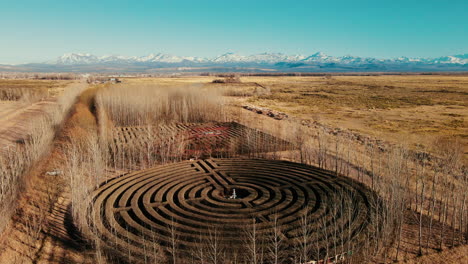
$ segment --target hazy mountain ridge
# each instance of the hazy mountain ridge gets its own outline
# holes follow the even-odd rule
[[[434,58],[414,58],[402,57],[391,59],[385,59],[351,56],[343,56],[337,57],[318,52],[309,56],[299,55],[288,55],[281,53],[263,53],[251,55],[242,55],[234,53],[227,53],[211,58],[184,56],[177,56],[163,53],[151,54],[144,56],[124,56],[114,55],[98,56],[87,53],[73,53],[65,54],[52,61],[40,63],[33,63],[18,65],[2,65],[0,71],[41,72],[160,72],[168,73],[173,72],[415,72],[468,71],[468,54],[457,55]]]
[[[184,62],[221,64],[226,63],[246,63],[271,64],[283,62],[298,63],[326,63],[349,64],[395,63],[406,63],[447,64],[459,64],[463,65],[468,64],[468,54],[446,56],[435,58],[415,58],[401,57],[393,59],[385,59],[369,58],[353,56],[345,56],[337,57],[331,56],[318,52],[309,56],[299,55],[288,55],[280,53],[264,53],[252,55],[241,55],[234,53],[226,53],[212,58],[190,57],[178,56],[161,53],[138,57],[134,56],[96,56],[91,54],[79,53],[75,53],[65,54],[57,59],[55,62],[50,62],[50,64],[80,65],[85,64],[116,63],[173,63],[175,64]]]

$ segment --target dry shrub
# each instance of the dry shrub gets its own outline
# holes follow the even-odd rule
[[[16,204],[18,196],[25,185],[26,181],[25,177],[31,168],[43,155],[49,151],[53,139],[57,131],[70,109],[76,98],[87,86],[82,83],[77,83],[69,86],[58,100],[56,104],[47,109],[45,113],[33,119],[29,124],[29,133],[28,137],[22,140],[20,144],[14,145],[6,149],[0,149],[0,215],[2,215],[0,222],[0,233],[3,232],[16,208]]]
[[[30,102],[34,102],[42,99],[48,96],[48,89],[46,88],[30,89],[32,88],[1,88],[0,91],[0,100],[7,101],[15,101]]]
[[[158,164],[176,161],[182,159],[185,148],[185,137],[177,131],[165,131],[162,126],[178,123],[200,123],[225,120],[224,101],[218,91],[197,86],[173,87],[163,87],[156,85],[132,85],[109,86],[102,88],[97,92],[95,101],[97,118],[99,123],[100,142],[102,149],[109,149],[112,157],[106,158],[109,166],[121,169],[134,169],[150,167]],[[137,126],[146,131],[144,135],[148,140],[143,144],[122,144],[113,140],[115,127],[130,127]]]
[[[16,205],[16,199],[12,199],[18,195],[21,184],[22,175],[26,172],[28,163],[28,157],[19,149],[11,149],[1,152],[0,153],[0,215],[3,215],[0,219],[0,232],[2,232],[10,221],[11,216],[15,209]]]
[[[211,82],[214,83],[241,83],[240,76],[238,75],[228,75],[226,76],[221,76],[219,77],[224,77],[224,79],[216,79]]]
[[[258,87],[246,86],[230,85],[228,86],[224,86],[222,87],[223,93],[224,96],[241,97],[247,97],[255,95]]]
[[[405,240],[411,239],[412,247],[418,247],[421,254],[467,243],[468,233],[467,196],[468,174],[463,158],[463,144],[453,137],[440,138],[432,144],[431,153],[416,152],[406,145],[386,145],[372,141],[363,144],[352,137],[337,133],[337,135],[320,128],[310,129],[287,120],[279,122],[261,122],[262,118],[258,118],[246,115],[241,119],[241,123],[289,140],[295,143],[300,151],[286,158],[291,160],[324,168],[355,179],[367,185],[381,197],[383,203],[369,202],[377,213],[369,219],[369,234],[363,248],[359,249],[368,261],[399,260],[409,252]],[[415,237],[408,238],[408,228],[412,225],[408,221],[408,212],[416,223]],[[349,263],[362,263],[363,260],[353,259]],[[282,124],[287,128],[287,133],[281,133]]]
[[[109,119],[117,126],[138,126],[162,123],[178,122],[191,123],[195,122],[222,121],[226,118],[223,109],[223,100],[219,94],[213,90],[205,89],[200,86],[174,87],[159,87],[155,85],[146,85],[130,86],[116,86],[102,89],[97,95],[97,106],[107,113]]]
[[[0,72],[0,79],[19,79],[40,80],[78,80],[83,77],[82,76],[81,74],[69,73],[42,73],[44,72],[39,73],[19,72]]]
[[[463,160],[464,151],[463,149],[463,145],[461,141],[458,137],[450,136],[440,136],[434,140],[433,145],[434,151],[440,158],[441,163],[445,166],[450,168],[450,169],[455,171],[461,169],[461,165],[468,165],[462,162],[468,163],[466,160]]]
[[[70,82],[60,81],[54,81],[36,80],[26,79],[18,80],[0,79],[0,100],[9,101],[18,101],[26,103],[33,103],[57,94],[57,91],[62,89],[66,85]]]
[[[92,133],[88,133],[86,137],[76,141],[72,141],[70,145],[67,149],[67,163],[65,172],[71,192],[72,215],[75,223],[79,229],[87,225],[87,207],[90,202],[91,193],[104,179],[106,166],[98,140],[97,136]]]

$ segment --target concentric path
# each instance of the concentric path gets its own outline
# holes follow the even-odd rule
[[[151,238],[163,247],[170,247],[172,238],[176,237],[180,250],[189,250],[200,245],[200,241],[208,241],[213,229],[221,230],[220,243],[226,245],[240,245],[245,236],[239,235],[255,221],[258,235],[265,237],[272,233],[273,220],[277,219],[281,238],[292,248],[304,235],[304,223],[307,223],[307,237],[308,243],[322,247],[329,247],[333,237],[334,245],[343,245],[358,238],[356,237],[366,226],[372,210],[369,201],[374,196],[365,187],[349,179],[313,167],[291,162],[253,159],[214,159],[210,160],[189,161],[157,167],[122,176],[105,184],[95,191],[93,202],[95,224],[94,235],[98,235],[109,245],[131,251],[133,255],[145,255],[145,240]],[[236,189],[237,199],[229,199],[233,189]]]

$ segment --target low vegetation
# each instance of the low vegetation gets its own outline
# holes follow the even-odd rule
[[[213,82],[213,77],[125,79],[120,83],[94,86],[82,93],[66,123],[62,175],[69,194],[71,219],[89,249],[86,254],[93,257],[91,263],[265,263],[302,263],[319,259],[344,258],[343,263],[387,263],[391,261],[414,261],[419,256],[429,256],[468,244],[468,176],[466,168],[466,101],[468,83],[465,76],[318,76],[314,77],[241,77],[241,83]],[[241,158],[247,165],[253,158],[283,168],[285,163],[273,160],[284,160],[314,166],[314,171],[327,174],[331,180],[322,187],[336,189],[334,177],[345,176],[347,186],[361,185],[379,199],[362,199],[362,204],[349,211],[343,209],[351,199],[343,201],[327,201],[328,214],[297,215],[295,227],[289,226],[272,216],[245,224],[245,228],[234,232],[242,240],[237,251],[223,243],[222,230],[214,226],[199,237],[198,246],[187,252],[184,233],[187,226],[170,217],[170,211],[160,208],[165,220],[137,220],[153,216],[143,215],[118,217],[102,221],[112,213],[92,205],[104,202],[99,195],[115,183],[124,185],[133,177],[154,177],[166,194],[174,192],[164,183],[179,184],[173,202],[177,204],[191,196],[191,188],[200,184],[180,180],[193,168],[215,175],[211,170],[223,163],[222,159],[208,162],[195,160],[205,158]],[[2,186],[16,186],[28,169],[11,170],[18,164],[29,164],[41,154],[29,154],[23,163],[23,157],[9,153],[11,161],[5,162]],[[224,137],[229,144],[229,152],[201,151],[195,143],[198,137]],[[357,239],[344,243],[343,234],[352,229],[343,223],[343,215],[350,216],[349,223],[359,220],[364,222],[367,230],[359,229]],[[289,201],[309,196],[326,197],[322,189],[295,196],[293,192],[300,192],[310,187],[296,187],[278,192]],[[266,189],[275,190],[280,184],[269,186],[264,179],[265,175],[258,164],[250,167],[258,184],[266,184]],[[130,192],[111,198],[119,200],[140,196],[135,184],[118,191]],[[285,246],[286,228],[297,228],[295,247]],[[45,149],[39,140],[25,141],[24,149],[31,149],[32,153]],[[61,113],[53,124],[60,124],[72,101],[64,100]],[[129,210],[129,205],[119,203],[112,212]],[[188,204],[208,208],[202,201],[196,199]],[[33,219],[28,224],[31,230],[38,230],[37,220]],[[156,169],[162,173],[153,174],[143,170],[162,165]],[[136,211],[149,205],[131,202]],[[46,138],[45,145],[52,140],[39,132],[34,138]],[[53,131],[48,120],[41,131]],[[4,194],[18,193],[17,189],[9,187]],[[121,223],[137,218],[128,226],[122,229]],[[248,170],[243,167],[228,166],[228,170]],[[265,234],[262,222],[272,224]],[[219,181],[226,180],[229,174],[219,174]],[[278,118],[267,113],[282,113],[282,118]],[[248,151],[238,151],[240,146],[247,146]],[[258,191],[273,196],[275,191]],[[11,201],[8,213],[16,206]],[[260,113],[245,109],[262,109]],[[237,132],[240,136],[225,136]],[[181,222],[192,218],[183,216]],[[161,232],[164,241],[157,239]],[[241,108],[245,103],[253,107]],[[319,238],[322,243],[311,243]],[[150,235],[157,229],[159,235]],[[300,172],[299,166],[292,175]],[[358,209],[366,212],[365,218]],[[292,181],[290,185],[303,184]],[[196,159],[175,164],[188,159]]]
[[[0,80],[0,101],[20,101],[30,103],[43,99],[49,98],[57,95],[63,91],[63,87],[67,85],[68,82],[64,81],[53,81],[31,80],[12,80],[7,79],[3,80]]]
[[[397,144],[404,144],[412,148],[430,148],[439,137],[448,137],[459,140],[465,148],[463,152],[468,153],[467,111],[468,107],[468,76],[410,75],[408,76],[333,76],[332,78],[320,77],[244,77],[244,82],[256,82],[271,89],[271,94],[246,98],[243,102],[287,113],[307,122],[317,122],[325,126],[336,127],[371,136]]]
[[[70,108],[73,104],[76,97],[86,86],[82,84],[71,84],[57,100],[56,104],[45,112],[31,118],[32,122],[28,123],[29,127],[25,128],[29,133],[27,137],[19,141],[17,145],[1,146],[0,153],[0,214],[2,217],[0,223],[0,232],[4,230],[10,220],[11,216],[16,210],[16,203],[20,192],[24,190],[27,180],[25,177],[35,163],[50,149],[50,145],[61,124],[66,117]]]

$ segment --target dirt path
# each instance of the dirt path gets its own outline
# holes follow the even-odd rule
[[[70,192],[67,186],[67,179],[62,175],[50,175],[46,173],[63,167],[66,147],[69,140],[67,136],[76,127],[72,124],[76,121],[77,110],[76,105],[72,108],[71,116],[64,123],[64,127],[55,140],[50,152],[45,154],[43,158],[35,164],[33,169],[27,176],[27,183],[21,193],[17,208],[9,227],[0,237],[0,263],[94,263],[92,251],[88,250],[80,240],[74,236],[77,232],[73,229],[72,220],[69,214],[70,201],[69,196]],[[48,106],[55,105],[55,101],[51,100],[37,103],[9,117],[7,121],[8,126],[2,127],[0,135],[4,137],[1,143],[8,142],[27,133],[27,131],[20,130],[27,124],[37,120],[37,116],[44,113]]]
[[[25,191],[23,196],[19,202],[19,208],[13,218],[11,225],[1,237],[0,252],[0,263],[93,263],[87,258],[85,248],[70,235],[73,231],[68,224],[70,221],[68,214],[68,209],[70,202],[67,196],[68,191],[66,190],[65,183],[56,176],[47,175],[43,173],[52,167],[53,161],[49,158],[39,164],[37,171],[33,173],[29,188]]]
[[[16,102],[7,103],[3,102],[0,103],[0,149],[14,145],[16,142],[26,138],[30,133],[39,118],[48,116],[49,110],[57,105],[56,99],[48,99],[26,106],[23,104]]]

